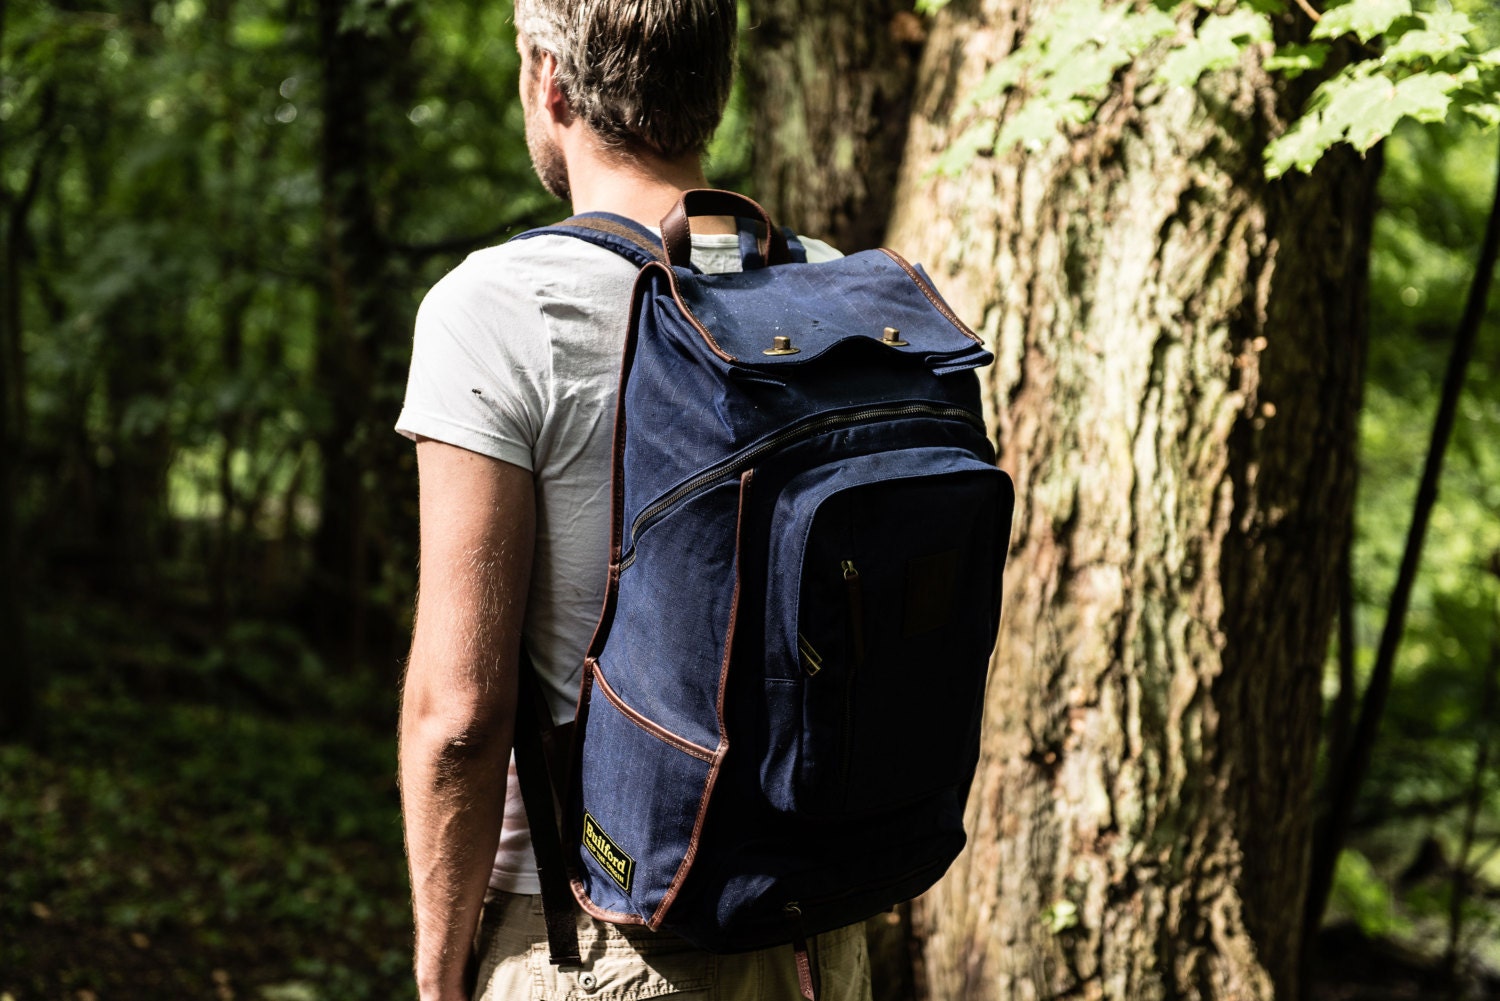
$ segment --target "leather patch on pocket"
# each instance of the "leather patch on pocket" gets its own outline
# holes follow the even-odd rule
[[[630,892],[635,864],[634,859],[619,848],[590,815],[586,811],[584,815],[583,845],[590,854],[626,894]]]

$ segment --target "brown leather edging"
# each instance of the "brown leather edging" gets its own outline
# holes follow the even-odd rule
[[[609,685],[599,665],[594,661],[593,676],[599,688],[616,709],[629,721],[646,733],[682,752],[711,764],[714,757],[714,752],[674,733],[642,715],[625,703]]]
[[[712,352],[723,360],[732,363],[737,363],[739,359],[725,352],[718,344],[707,329],[686,304],[681,297],[676,275],[670,268],[666,268],[669,276],[669,282],[673,297],[679,308],[689,321],[699,332]]]
[[[877,248],[904,270],[935,308],[959,330],[973,340],[982,344],[982,339],[960,319],[952,311],[921,276],[914,267],[898,254],[889,248]]]
[[[611,910],[596,906],[587,895],[587,891],[580,879],[574,878],[571,882],[573,894],[581,909],[594,918],[616,924],[625,924],[647,926],[646,920],[638,915],[631,913]]]
[[[704,188],[686,190],[661,221],[662,243],[669,262],[679,266],[688,265],[691,253],[691,239],[690,218],[704,215],[720,215],[735,216],[747,209],[760,220],[766,229],[766,237],[757,236],[757,245],[762,259],[767,266],[791,262],[785,238],[775,226],[766,210],[754,200],[735,192],[718,189]]]
[[[655,263],[644,266],[638,274],[632,290],[631,305],[622,357],[612,441],[610,544],[610,554],[606,591],[598,620],[586,652],[586,658],[597,658],[607,637],[616,605],[620,570],[624,509],[624,472],[623,467],[626,424],[625,402],[627,386],[634,361],[637,344],[636,327],[648,275],[657,269],[673,274],[669,266]]]
[[[706,779],[688,848],[673,880],[658,907],[647,924],[653,930],[659,929],[668,909],[675,900],[695,860],[708,806],[729,744],[724,713],[724,698],[737,623],[742,575],[742,545],[746,511],[754,469],[743,472],[741,479],[740,502],[736,525],[735,556],[735,581],[718,685],[716,703],[719,731],[719,744]]]
[[[600,920],[618,924],[646,925],[645,919],[638,915],[601,908],[593,903],[582,880],[570,865],[570,884],[575,900],[583,911]],[[570,781],[577,781],[577,772],[581,765],[581,755],[579,751],[589,706],[589,694],[598,666],[594,658],[586,658],[581,686],[578,716],[578,726],[575,730],[575,743]]]
[[[586,730],[592,681],[598,669],[597,657],[607,638],[617,602],[624,509],[623,457],[626,422],[625,406],[626,390],[637,347],[636,326],[648,274],[656,267],[671,273],[670,267],[651,263],[641,269],[633,286],[619,378],[612,443],[610,557],[605,594],[597,624],[586,652],[575,716],[576,723],[564,807],[565,838],[571,843],[575,832],[566,829],[573,788],[581,779],[581,751]],[[608,911],[593,904],[579,876],[574,872],[571,879],[573,894],[580,908],[593,917],[614,923],[645,924],[644,920],[637,915]]]

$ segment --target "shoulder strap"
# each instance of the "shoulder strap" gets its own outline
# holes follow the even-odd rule
[[[581,966],[574,900],[566,868],[565,853],[557,821],[555,786],[551,779],[542,726],[550,727],[551,721],[533,664],[523,645],[520,655],[514,746],[518,779],[527,817],[542,893],[544,915],[551,961],[555,965]]]
[[[653,262],[666,260],[666,255],[659,238],[648,229],[633,220],[609,212],[591,212],[579,214],[555,224],[526,231],[512,238],[516,240],[551,234],[571,236],[612,251],[642,267]]]

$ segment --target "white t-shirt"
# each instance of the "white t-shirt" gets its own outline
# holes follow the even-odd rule
[[[573,718],[583,657],[602,608],[609,547],[611,443],[622,351],[637,266],[615,253],[569,236],[547,235],[516,241],[474,253],[429,290],[418,313],[405,403],[395,428],[404,435],[442,441],[531,470],[535,482],[537,533],[522,638],[539,674],[555,721]],[[524,811],[512,762],[501,837],[491,881],[491,887],[515,893],[539,893]],[[693,235],[692,261],[705,272],[740,271],[737,235]],[[825,243],[803,238],[809,261],[830,260],[840,255]]]

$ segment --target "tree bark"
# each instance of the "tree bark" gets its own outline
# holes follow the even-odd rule
[[[846,252],[877,246],[885,230],[906,133],[912,84],[925,30],[909,0],[869,0],[855,4],[813,0],[754,0],[742,68],[744,83],[762,112],[753,119],[753,194],[767,206],[773,218],[829,241]]]
[[[1369,229],[1376,162],[1332,154],[1313,177],[1265,182],[1260,152],[1297,102],[1249,56],[1191,89],[1166,89],[1127,69],[1094,121],[1037,151],[976,158],[960,178],[935,176],[934,161],[978,115],[1004,115],[1004,97],[965,112],[975,84],[1055,3],[983,0],[949,4],[932,24],[888,243],[928,265],[949,300],[992,344],[998,360],[983,378],[1003,465],[1016,478],[1018,499],[1001,638],[987,693],[985,742],[968,813],[970,847],[915,912],[928,998],[1295,999],[1322,666],[1336,604],[1339,554],[1349,529],[1363,351]]]

